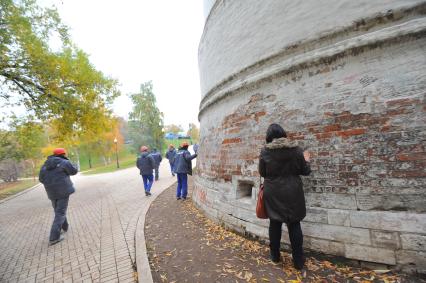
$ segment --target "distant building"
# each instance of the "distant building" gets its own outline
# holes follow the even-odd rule
[[[166,138],[164,139],[168,139],[170,140],[179,138],[178,137],[178,135],[174,133],[168,132],[170,133],[166,133],[164,137]]]
[[[177,139],[190,139],[192,138],[185,133],[186,132],[180,132],[176,134],[174,133],[169,132],[171,133],[166,133],[164,137],[166,138],[164,139],[170,139],[168,140]]]

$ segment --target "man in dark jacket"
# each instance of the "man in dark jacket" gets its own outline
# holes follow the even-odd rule
[[[174,170],[177,175],[178,182],[176,196],[178,200],[187,198],[187,174],[192,175],[192,164],[191,160],[197,157],[197,154],[191,155],[188,149],[188,143],[184,142],[179,150],[176,154],[174,160]]]
[[[56,244],[64,239],[63,235],[61,235],[61,229],[65,232],[67,232],[69,225],[67,221],[66,214],[70,195],[75,192],[75,189],[69,175],[73,175],[77,174],[78,170],[67,158],[65,149],[61,148],[57,148],[53,151],[53,155],[49,156],[42,167],[39,174],[39,180],[44,186],[49,199],[51,200],[55,215],[51,228],[49,240],[50,245]]]
[[[155,169],[154,167],[155,175],[155,180],[157,181],[159,178],[159,167],[162,160],[162,157],[160,152],[156,149],[154,149],[151,154],[151,155],[154,159],[155,163]]]
[[[171,170],[172,176],[175,176],[174,171],[174,159],[176,154],[176,150],[172,144],[171,145],[170,143],[169,148],[165,156],[169,161],[170,166]]]
[[[293,262],[296,269],[302,269],[305,261],[303,253],[303,236],[300,223],[306,215],[306,208],[302,181],[299,175],[309,175],[311,171],[309,163],[310,157],[309,152],[304,152],[296,143],[289,140],[284,130],[277,124],[271,124],[267,130],[265,147],[261,151],[259,161],[259,172],[261,176],[265,178],[264,183],[264,202],[267,214],[270,220],[269,232],[270,244],[271,260],[276,263],[280,261],[280,244],[283,222],[287,225],[292,251]]]
[[[141,155],[137,158],[136,165],[137,167],[140,171],[140,175],[142,175],[144,186],[146,196],[150,196],[151,195],[150,191],[152,186],[153,180],[153,171],[155,167],[155,161],[151,154],[148,151],[148,147],[146,146],[142,146],[140,150],[141,150]]]

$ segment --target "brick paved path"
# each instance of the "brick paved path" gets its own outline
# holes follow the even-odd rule
[[[0,282],[134,282],[135,248],[135,235],[136,225],[139,217],[144,217],[141,213],[147,202],[143,190],[142,180],[135,167],[117,172],[90,176],[77,176],[73,177],[77,192],[71,196],[68,211],[68,219],[70,227],[65,240],[54,246],[48,246],[48,237],[53,216],[53,210],[44,190],[41,186],[6,202],[0,204]],[[168,162],[164,161],[161,165],[160,180],[153,185],[152,191],[154,195],[158,194],[176,180],[170,176]]]

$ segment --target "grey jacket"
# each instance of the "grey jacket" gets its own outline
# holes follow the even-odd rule
[[[149,152],[144,152],[137,158],[136,165],[137,167],[140,171],[140,175],[148,175],[153,174],[153,171],[155,167],[155,161],[151,154],[147,153]]]
[[[197,154],[191,155],[189,151],[184,149],[180,149],[176,154],[174,158],[174,169],[175,173],[183,173],[187,174],[192,175],[192,164],[191,160],[197,157]]]
[[[73,175],[77,174],[78,170],[66,157],[52,155],[46,160],[41,169],[39,175],[39,180],[44,186],[47,193],[49,199],[53,200],[65,198],[76,191],[71,180],[69,175]]]
[[[168,150],[165,156],[169,161],[169,163],[173,165],[175,156],[177,152],[176,149],[171,149],[173,150]]]

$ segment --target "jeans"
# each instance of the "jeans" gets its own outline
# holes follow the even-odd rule
[[[68,205],[69,197],[68,197],[61,199],[51,200],[52,206],[53,206],[55,215],[51,228],[49,240],[52,241],[59,239],[61,230],[67,231],[69,226],[68,221],[67,223],[66,213]]]
[[[177,180],[178,180],[176,196],[178,198],[183,197],[181,198],[186,198],[187,196],[187,187],[188,189],[187,180],[187,174],[185,173],[177,173]]]
[[[153,182],[153,178],[154,178],[153,174],[148,174],[150,175],[142,175],[144,186],[145,192],[150,192]]]
[[[292,251],[293,263],[298,266],[303,266],[304,262],[303,245],[303,236],[300,224],[300,222],[294,222],[287,225]],[[269,233],[270,243],[271,256],[275,259],[279,259],[280,253],[280,243],[282,231],[282,222],[277,221],[270,219]]]
[[[174,174],[174,170],[173,165],[174,164],[170,163],[170,169],[173,176]]]
[[[155,180],[158,180],[159,178],[159,166],[156,166],[155,169]]]

